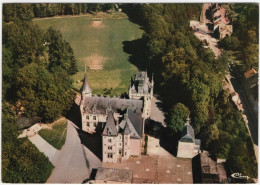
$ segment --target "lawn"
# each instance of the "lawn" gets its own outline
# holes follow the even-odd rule
[[[129,20],[124,13],[104,14],[90,15],[86,16],[43,19],[37,19],[33,21],[45,30],[50,26],[61,31],[65,40],[69,42],[73,49],[75,54],[78,66],[79,72],[72,77],[74,82],[73,85],[76,89],[80,89],[84,76],[85,64],[88,66],[87,71],[89,83],[93,90],[93,94],[102,94],[104,88],[112,88],[111,95],[119,96],[122,92],[128,92],[130,77],[136,73],[137,69],[134,65],[129,62],[129,55],[123,51],[123,41],[131,41],[142,37],[142,31],[139,26],[129,21]],[[93,17],[103,17],[102,21],[94,21]],[[93,66],[100,66],[104,69],[93,69]]]
[[[40,136],[44,139],[55,148],[59,150],[60,150],[65,143],[66,139],[67,129],[67,120],[65,119],[61,119],[61,120],[54,122],[51,128],[49,129],[42,129],[38,132]]]

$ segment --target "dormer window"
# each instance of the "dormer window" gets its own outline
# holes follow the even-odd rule
[[[96,116],[93,116],[93,120],[96,120]]]

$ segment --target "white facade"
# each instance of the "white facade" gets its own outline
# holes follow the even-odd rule
[[[180,140],[178,143],[178,148],[177,157],[182,158],[192,158],[198,154],[200,150],[200,145],[195,145],[195,143],[181,142]]]

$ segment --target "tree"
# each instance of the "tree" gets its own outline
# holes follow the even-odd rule
[[[2,117],[2,181],[6,183],[44,183],[47,179],[51,173],[53,166],[49,161],[47,157],[36,148],[27,138],[19,139],[17,138],[18,134],[18,130],[17,126],[13,124],[14,117],[10,119],[10,113],[8,117],[4,111]]]
[[[182,130],[184,126],[186,120],[190,113],[189,109],[183,104],[181,103],[177,103],[171,108],[169,113],[167,115],[167,124],[168,128],[170,128],[173,133],[176,133]]]
[[[34,116],[38,116],[42,117],[44,121],[50,122],[61,116],[64,111],[70,108],[72,104],[73,95],[71,89],[71,82],[65,71],[65,74],[61,68],[54,75],[46,70],[44,67],[34,64],[30,64],[19,70],[17,80],[17,96],[18,100],[26,110],[25,115],[29,117]],[[62,73],[63,77],[57,77],[57,75],[61,75]]]
[[[68,42],[64,41],[60,32],[55,30],[51,27],[47,30],[47,31],[45,35],[45,39],[48,44],[49,60],[50,63],[49,64],[48,68],[51,69],[54,67],[60,66],[67,71],[67,73],[71,75],[76,73],[78,71],[77,69],[76,62],[73,50],[72,49]]]

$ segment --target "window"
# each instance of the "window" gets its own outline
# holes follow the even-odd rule
[[[121,155],[122,154],[122,150],[120,148],[119,150],[119,154]]]
[[[97,125],[97,123],[95,121],[94,124],[95,128]]]
[[[112,153],[108,153],[107,156],[109,158],[113,158],[113,154]]]
[[[109,140],[107,141],[111,143],[113,141],[111,139],[107,139]]]
[[[93,120],[96,120],[96,116],[93,116]]]
[[[87,122],[87,126],[90,126],[89,122]]]
[[[111,150],[112,150],[112,146],[108,146],[108,149]]]
[[[89,115],[88,116],[87,114],[86,119],[89,120]]]

